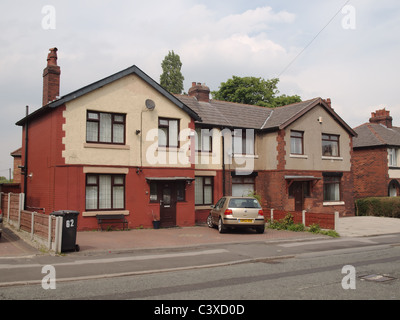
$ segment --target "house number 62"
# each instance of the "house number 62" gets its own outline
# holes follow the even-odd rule
[[[74,227],[74,219],[70,219],[69,221],[67,218],[66,223],[66,228]]]

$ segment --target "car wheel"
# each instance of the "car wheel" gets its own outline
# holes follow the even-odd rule
[[[224,233],[226,232],[226,228],[224,224],[223,223],[222,218],[219,218],[218,229],[219,233]]]
[[[265,226],[260,226],[262,227],[256,227],[256,232],[260,234],[263,234],[265,230]]]
[[[208,227],[213,228],[215,227],[213,223],[211,214],[210,214],[207,219],[207,223]]]

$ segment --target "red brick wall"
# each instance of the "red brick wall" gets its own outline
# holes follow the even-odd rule
[[[295,207],[294,198],[289,198],[287,187],[287,182],[284,177],[287,175],[294,175],[313,176],[323,178],[322,171],[304,171],[287,170],[283,171],[260,171],[256,180],[256,192],[261,195],[264,208],[272,208],[282,210],[294,211]],[[343,176],[341,180],[341,199],[346,203],[343,205],[331,206],[333,205],[325,206],[323,204],[323,179],[312,182],[313,186],[310,193],[310,197],[305,198],[304,208],[307,212],[330,213],[338,211],[341,216],[350,216],[354,215],[353,184],[352,172],[343,172]]]
[[[355,199],[373,196],[388,196],[388,190],[389,179],[388,174],[388,156],[386,148],[375,148],[371,149],[356,149],[353,151],[352,164],[354,179],[354,189]]]
[[[62,151],[64,147],[62,140],[64,133],[62,130],[62,126],[64,119],[62,114],[66,107],[59,107],[30,122],[28,125],[28,173],[33,175],[27,178],[27,186],[26,205],[29,207],[46,208],[46,213],[54,211],[55,205],[55,180],[56,168],[66,164],[62,156]],[[25,127],[22,134],[22,161],[24,164],[25,156]],[[22,181],[21,187],[21,191],[24,192],[24,181]]]
[[[332,213],[314,213],[306,212],[305,217],[305,226],[307,227],[313,224],[317,224],[323,229],[335,229],[335,215]],[[278,221],[284,219],[289,212],[293,217],[294,224],[303,223],[302,216],[302,212],[291,211],[291,212],[279,210],[273,210],[273,217],[274,221]],[[267,219],[271,219],[271,214],[269,209],[269,212],[264,212]]]

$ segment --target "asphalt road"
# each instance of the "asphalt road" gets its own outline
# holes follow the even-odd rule
[[[201,246],[190,248],[125,252],[117,254],[50,256],[33,257],[29,259],[0,259],[0,299],[52,299],[135,300],[139,299],[158,300],[217,300],[336,299],[344,300],[353,299],[391,299],[400,300],[400,234],[382,235],[384,236],[294,242],[272,243],[261,242],[240,244],[223,244],[216,246]],[[53,269],[54,273],[42,267],[49,265]],[[346,266],[351,266],[351,271],[342,268]],[[356,287],[346,289],[341,285],[348,286]],[[54,274],[54,283],[50,281]]]

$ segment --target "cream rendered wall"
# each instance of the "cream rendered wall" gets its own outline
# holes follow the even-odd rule
[[[317,106],[287,128],[285,137],[286,147],[286,169],[293,170],[315,170],[338,171],[350,171],[351,167],[350,140],[349,134],[321,107]],[[322,133],[340,135],[339,141],[340,157],[322,157]],[[304,156],[290,155],[290,130],[304,131]],[[318,122],[319,117],[322,117],[322,124]]]
[[[63,127],[65,134],[63,141],[65,148],[62,155],[65,159],[66,164],[72,165],[77,164],[115,166],[149,166],[146,156],[147,149],[155,146],[155,155],[157,156],[162,153],[168,154],[168,150],[159,150],[157,143],[157,139],[146,141],[149,130],[158,128],[158,118],[162,117],[180,119],[180,130],[189,128],[191,119],[189,115],[151,87],[136,75],[129,75],[105,86],[67,103],[64,113],[65,123]],[[86,143],[86,118],[87,110],[126,114],[126,144],[122,146],[116,145]],[[190,167],[190,164],[183,164],[179,163],[159,163],[150,165],[156,167]],[[145,106],[146,99],[152,99],[157,107],[152,111],[147,110]],[[141,138],[143,143],[142,152],[140,147]],[[141,130],[140,134],[136,135],[136,130]],[[185,144],[186,140],[180,143]]]
[[[273,132],[271,133],[260,133],[256,135],[256,155],[259,157],[255,159],[255,170],[273,170],[277,169],[278,160],[277,159],[278,154],[277,147],[277,138],[278,132]]]

